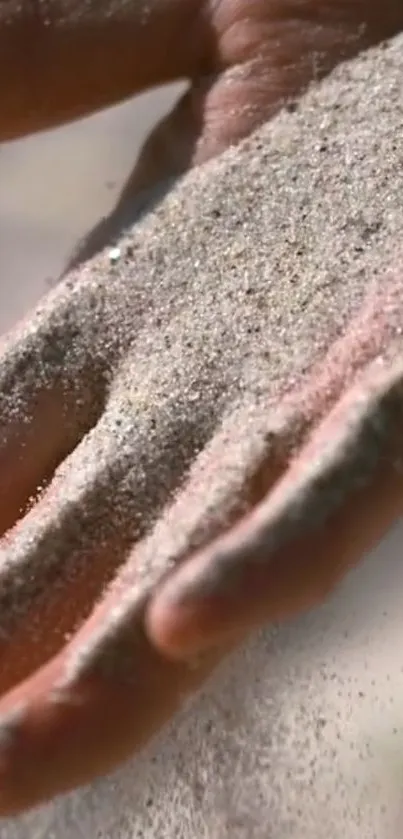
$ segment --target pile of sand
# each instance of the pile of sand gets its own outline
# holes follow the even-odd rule
[[[274,404],[277,393],[295,383],[334,340],[384,267],[399,263],[403,230],[402,192],[403,184],[403,38],[338,69],[327,82],[307,94],[295,113],[283,113],[243,145],[186,177],[150,216],[119,242],[121,256],[112,267],[107,251],[82,270],[83,282],[114,287],[103,297],[109,329],[121,329],[119,340],[132,346],[133,363],[119,380],[126,396],[118,411],[127,410],[129,396],[138,413],[126,435],[134,435],[142,454],[141,468],[157,466],[156,486],[149,480],[143,501],[162,508],[166,498],[160,482],[174,480],[161,469],[161,442],[169,448],[179,431],[174,418],[180,416],[182,442],[187,428],[190,442],[178,448],[182,475],[193,452],[203,446],[222,419],[233,416],[239,438],[239,458],[246,454],[245,410],[250,418],[250,434],[262,435],[261,419],[250,408]],[[166,740],[118,778],[2,828],[3,839],[97,837],[119,839],[261,838],[336,839],[342,831],[349,839],[372,835],[378,839],[389,839],[395,812],[390,804],[390,788],[378,772],[374,781],[354,769],[347,782],[339,744],[342,717],[349,717],[342,675],[335,675],[333,692],[327,688],[337,663],[324,676],[318,665],[304,664],[289,652],[290,670],[270,656],[270,674],[266,662],[267,639],[234,659],[215,689],[181,721]],[[126,321],[117,315],[118,290],[126,288],[130,304]],[[112,440],[118,414],[113,411],[102,432]],[[76,314],[85,335],[87,308]],[[285,633],[274,640],[278,650],[283,648]],[[158,428],[157,438],[149,434],[150,422]],[[237,483],[236,468],[227,475]],[[330,729],[323,734],[323,718]]]

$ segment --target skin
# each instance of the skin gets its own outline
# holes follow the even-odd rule
[[[66,695],[53,704],[48,700],[63,671],[66,650],[32,651],[27,631],[10,642],[0,705],[4,736],[0,745],[0,813],[13,813],[102,774],[143,744],[180,704],[183,694],[199,686],[222,656],[261,624],[291,616],[323,600],[352,565],[379,539],[401,508],[402,479],[392,466],[399,447],[390,416],[399,400],[402,376],[399,366],[378,375],[370,365],[376,349],[365,340],[371,335],[380,350],[388,341],[388,324],[379,324],[372,312],[365,315],[359,340],[353,332],[293,399],[292,413],[303,418],[303,431],[293,461],[265,462],[261,478],[249,498],[249,514],[183,564],[141,601],[133,626],[121,632],[136,674],[136,704],[131,683],[114,684],[91,662],[78,672]],[[339,62],[403,29],[403,9],[400,0],[247,0],[132,0],[131,4],[51,0],[47,2],[0,0],[0,140],[9,140],[86,115],[154,85],[187,77],[191,88],[151,135],[111,218],[93,232],[72,260],[78,263],[95,251],[118,225],[135,194],[165,177],[202,163],[240,141]],[[40,482],[79,440],[61,440],[60,401],[56,387],[30,427],[21,460],[11,431],[2,452],[1,533],[15,525],[22,508]],[[324,441],[334,440],[329,464],[319,472],[327,487],[337,488],[344,475],[342,504],[329,503],[323,528],[312,528],[312,477],[306,478],[307,467]],[[368,446],[366,418],[386,414],[388,431],[376,452],[375,464],[364,487],[353,484],[354,461]],[[85,648],[90,633],[116,604],[116,591],[112,590],[68,644],[69,653]],[[302,502],[301,526],[285,540],[279,537],[294,502]],[[351,450],[348,433],[356,398],[366,397]],[[204,653],[197,667],[188,668],[187,658]],[[104,731],[105,716],[115,721],[110,734]],[[29,667],[20,665],[24,652],[33,657]],[[75,625],[74,596],[72,592],[70,624]],[[91,584],[81,586],[91,605]],[[29,515],[42,515],[40,502]],[[358,361],[354,370],[349,363],[353,354]],[[140,711],[147,707],[147,724]]]
[[[183,78],[190,79],[190,89],[152,134],[122,194],[112,218],[98,226],[73,256],[72,265],[92,255],[117,228],[136,194],[164,178],[206,161],[240,140],[272,116],[285,102],[295,100],[309,83],[326,75],[338,62],[399,31],[403,17],[400,0],[370,0],[203,0],[138,0],[129,4],[122,0],[82,3],[78,0],[21,0],[0,0],[0,141],[8,140],[70,121],[112,104],[152,86]]]

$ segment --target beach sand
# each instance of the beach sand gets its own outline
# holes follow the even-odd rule
[[[102,783],[0,828],[5,839],[54,837],[58,839],[135,839],[146,838],[255,839],[339,839],[341,832],[349,839],[397,839],[401,822],[400,792],[403,773],[403,720],[398,699],[403,683],[403,660],[399,642],[402,626],[399,592],[403,574],[395,555],[401,532],[398,528],[383,547],[354,572],[327,605],[287,628],[268,630],[228,661],[198,699],[138,759]],[[239,150],[189,176],[132,238],[141,250],[141,229],[146,239],[153,230],[154,248],[170,246],[169,269],[172,273],[183,257],[184,207],[189,214],[189,230],[194,230],[196,251],[208,250],[207,271],[216,267],[217,277],[210,276],[212,290],[217,279],[228,283],[229,256],[239,285],[240,265],[249,270],[244,282],[262,284],[266,263],[274,276],[284,276],[283,292],[276,290],[272,302],[281,308],[269,316],[272,342],[295,343],[295,370],[333,337],[315,334],[315,311],[310,300],[313,284],[321,306],[320,325],[336,330],[359,304],[366,287],[385,265],[397,264],[403,227],[401,158],[403,39],[397,39],[388,50],[380,48],[335,73],[319,92],[310,92],[295,114],[285,114]],[[220,221],[215,229],[208,226],[208,203],[219,207]],[[326,281],[332,271],[337,297],[335,304]],[[300,328],[294,332],[296,306],[301,308]],[[254,361],[242,368],[250,384]],[[179,252],[175,258],[175,217],[177,225]],[[290,310],[290,296],[294,282],[298,287]],[[340,320],[331,308],[341,302]],[[281,335],[274,336],[276,314]],[[281,369],[282,359],[278,354],[276,376]],[[283,316],[293,312],[288,328]],[[103,266],[102,257],[92,266]],[[137,265],[144,264],[136,252]]]

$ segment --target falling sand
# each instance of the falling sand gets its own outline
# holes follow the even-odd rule
[[[114,607],[67,659],[61,690],[94,660],[121,678],[122,661],[105,654],[107,642],[141,604],[146,593],[170,566],[226,529],[266,488],[261,464],[289,456],[314,418],[318,402],[296,400],[316,370],[326,399],[332,400],[321,364],[327,358],[327,371],[337,362],[347,383],[364,361],[389,362],[402,349],[400,292],[396,271],[402,263],[403,117],[403,39],[398,39],[335,71],[330,78],[236,149],[186,176],[144,220],[61,284],[5,344],[0,371],[0,410],[3,446],[35,447],[41,417],[50,411],[60,460],[49,491],[42,494],[40,517],[31,509],[3,544],[1,554],[0,622],[3,638],[16,638],[12,663],[7,651],[0,684],[3,690],[61,647],[66,635],[76,629],[108,585],[112,585]],[[268,837],[267,819],[270,812],[272,839],[339,837],[341,823],[305,824],[293,797],[306,793],[282,779],[274,788],[271,769],[259,765],[260,715],[248,756],[243,755],[244,777],[236,776],[240,796],[222,787],[205,819],[179,798],[175,810],[147,816],[133,805],[125,825],[87,822],[83,836],[131,839],[135,837]],[[5,839],[50,835],[63,839],[77,837],[85,799],[67,805],[2,829]],[[349,839],[367,835],[355,811],[342,827]],[[52,456],[42,451],[43,474],[32,476],[31,493],[52,471]],[[216,784],[212,770],[213,742],[207,762],[206,786]],[[223,823],[218,816],[226,795],[233,801]],[[228,708],[228,739],[239,725]],[[199,726],[196,748],[209,749]],[[298,725],[311,725],[310,709],[300,716]],[[284,747],[280,720],[272,735]],[[314,760],[318,746],[307,739],[306,748]],[[59,408],[47,408],[52,393]],[[255,704],[251,674],[249,702]],[[275,761],[276,745],[271,744],[270,762]],[[298,714],[290,725],[295,737]],[[373,836],[384,839],[375,824]],[[82,589],[82,598],[69,594]]]

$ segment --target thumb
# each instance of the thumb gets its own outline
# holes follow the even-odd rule
[[[201,18],[202,0],[133,0],[129,3],[111,3],[107,0],[55,0],[51,2],[31,0],[0,0],[0,141],[11,140],[28,133],[43,130],[80,117],[123,100],[146,88],[192,75],[203,51],[207,33],[207,18]]]

